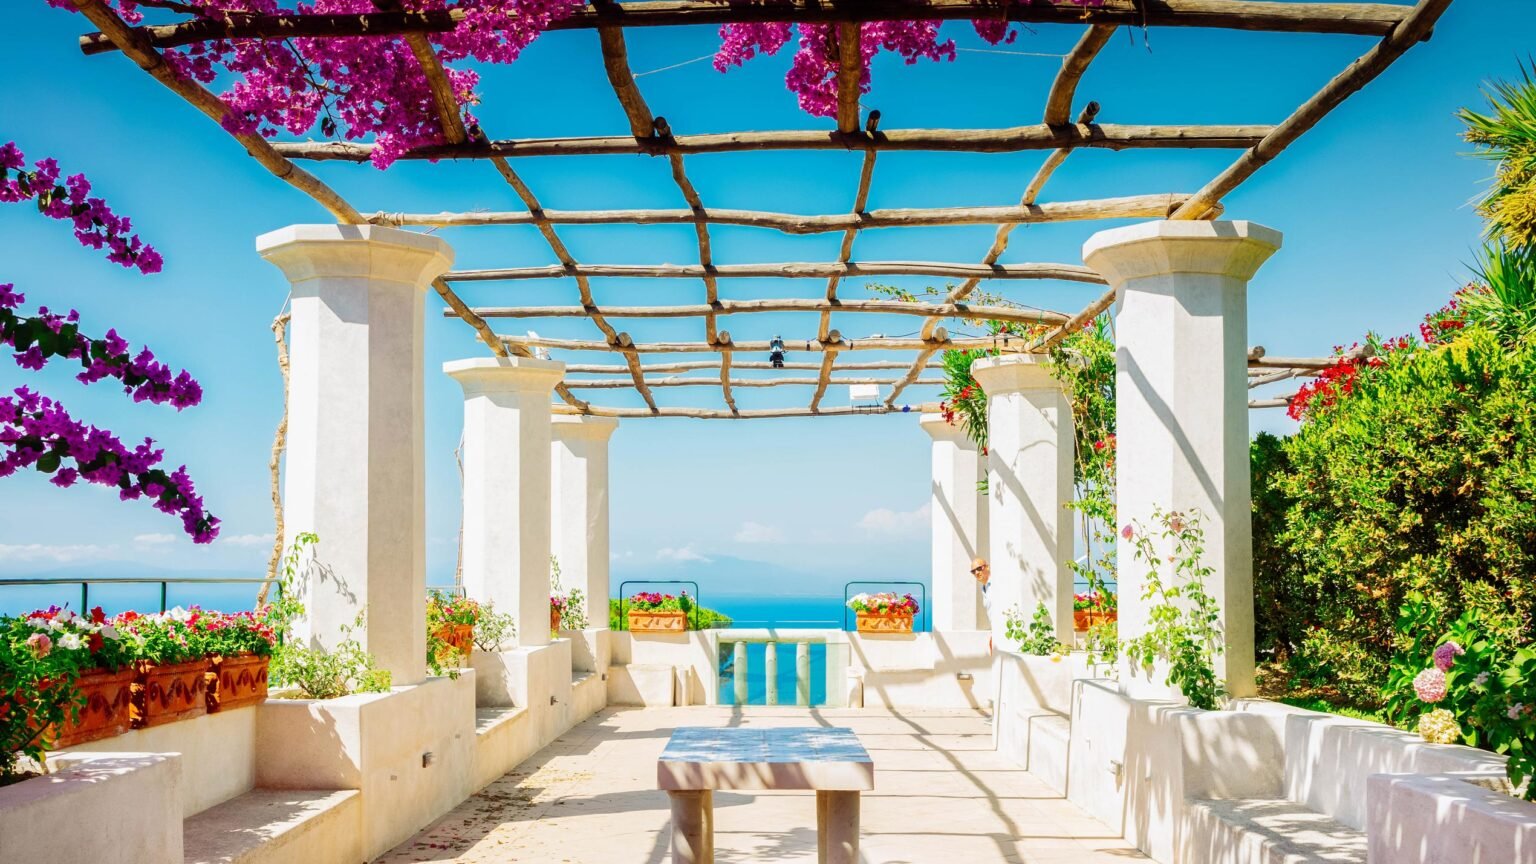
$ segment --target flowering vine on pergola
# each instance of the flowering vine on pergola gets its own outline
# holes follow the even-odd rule
[[[1105,279],[1081,264],[999,264],[1014,229],[1021,224],[1098,219],[1213,219],[1222,212],[1221,200],[1429,33],[1451,0],[1421,0],[1416,5],[1232,0],[872,0],[865,2],[666,0],[585,3],[573,0],[320,0],[293,11],[272,0],[112,0],[47,0],[81,12],[101,31],[80,37],[85,54],[119,51],[226,129],[269,171],[322,204],[340,223],[424,227],[532,225],[548,243],[557,264],[448,272],[433,287],[495,356],[526,356],[542,348],[620,354],[624,365],[568,364],[567,373],[628,375],[609,379],[567,379],[555,388],[564,412],[605,416],[735,418],[911,411],[900,396],[934,366],[935,353],[960,347],[1043,353],[1109,309],[1115,295],[1106,290],[1073,312],[966,303],[983,280],[1050,279],[1102,286]],[[1192,27],[1351,35],[1376,39],[1369,49],[1276,125],[1123,125],[1098,122],[1099,104],[1077,100],[1078,85],[1089,65],[1119,27]],[[1039,124],[985,129],[881,129],[879,111],[863,111],[871,55],[889,49],[910,60],[953,58],[954,45],[937,40],[940,22],[967,19],[988,42],[1010,41],[1011,22],[1084,28],[1051,85]],[[785,46],[797,26],[801,43],[787,82],[807,111],[834,121],[827,129],[693,133],[677,131],[651,110],[626,59],[625,29],[693,24],[720,25],[723,43],[715,67],[724,69]],[[628,121],[628,132],[600,137],[495,139],[471,114],[478,75],[444,65],[463,60],[510,62],[544,30],[596,29],[605,71]],[[862,167],[848,212],[807,215],[707,207],[689,178],[684,160],[694,154],[825,149],[861,152]],[[371,162],[381,168],[401,159],[488,160],[527,208],[518,212],[364,213],[297,163],[307,161]],[[1006,152],[1049,151],[1014,206],[866,209],[878,155],[888,151]],[[513,165],[524,157],[633,153],[667,159],[682,205],[675,209],[547,210]],[[1239,154],[1226,169],[1197,190],[1078,201],[1041,201],[1044,185],[1074,149],[1233,149]],[[698,265],[593,264],[575,261],[557,225],[692,225],[697,236]],[[851,252],[861,230],[995,224],[995,239],[978,263],[855,260]],[[711,225],[752,226],[792,235],[841,234],[838,258],[827,262],[713,263]],[[783,350],[820,355],[813,362],[784,362],[782,377],[734,379],[732,371],[773,365],[735,359],[740,352],[767,354],[769,342],[734,341],[719,325],[721,316],[794,312],[816,317],[815,338],[785,339]],[[546,278],[572,279],[578,305],[471,307],[453,289],[459,283]],[[694,305],[602,306],[592,296],[593,278],[700,279],[705,291]],[[915,275],[957,280],[939,301],[839,298],[843,278]],[[721,299],[720,278],[811,278],[826,283],[821,299]],[[602,337],[586,340],[497,334],[488,318],[585,317]],[[831,317],[862,313],[910,316],[923,322],[913,338],[846,339]],[[701,342],[643,342],[611,323],[622,318],[702,318]],[[1249,354],[1251,387],[1320,372],[1336,358],[1274,358],[1255,347]],[[814,386],[809,404],[754,410],[736,408],[734,387]],[[726,408],[658,407],[653,387],[718,386]],[[950,336],[942,319],[1000,321],[1029,327],[1027,338]],[[887,384],[880,405],[822,407],[830,384]],[[595,406],[572,391],[620,387],[637,390],[645,408]],[[868,350],[908,352],[911,360],[837,364],[839,354]],[[270,141],[280,127],[301,135],[317,125],[331,141]],[[714,354],[712,360],[641,363],[643,354]],[[206,89],[223,71],[245,76],[223,98]],[[902,370],[891,378],[833,378],[833,370]],[[176,21],[142,25],[140,6],[174,11]],[[717,378],[653,376],[692,370],[719,372]]]

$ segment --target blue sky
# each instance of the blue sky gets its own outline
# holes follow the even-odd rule
[[[7,518],[0,525],[0,575],[131,561],[155,570],[261,572],[272,532],[266,463],[281,400],[269,323],[285,301],[286,282],[254,253],[254,236],[289,223],[327,221],[320,207],[270,176],[221,131],[117,54],[86,59],[74,47],[84,19],[32,1],[11,12],[17,39],[0,58],[0,139],[15,139],[32,159],[51,154],[70,172],[82,171],[168,260],[164,274],[139,278],[76,246],[67,228],[16,206],[0,208],[0,281],[14,282],[34,302],[78,308],[92,331],[112,327],[201,379],[208,398],[184,413],[128,402],[108,386],[81,387],[62,369],[33,373],[0,363],[0,387],[40,386],[81,417],[131,438],[154,435],[173,464],[185,463],[226,527],[222,542],[194,548],[173,519],[92,486],[58,491],[37,474],[0,480]],[[1457,137],[1456,107],[1480,102],[1485,79],[1512,76],[1536,41],[1536,18],[1521,0],[1459,0],[1434,35],[1226,200],[1227,214],[1283,230],[1286,244],[1251,286],[1250,341],[1280,355],[1321,354],[1369,329],[1406,333],[1459,282],[1480,228],[1469,203],[1491,171]],[[614,579],[686,561],[720,587],[741,589],[731,557],[771,563],[787,574],[777,590],[834,593],[846,578],[921,578],[928,569],[928,441],[912,415],[748,422],[626,420],[612,441]],[[1120,32],[1089,71],[1078,96],[1101,102],[1103,123],[1276,123],[1371,43],[1365,38],[1156,29],[1149,36]],[[908,67],[882,56],[864,105],[882,110],[884,128],[974,127],[1036,123],[1057,59],[987,51],[964,23],[945,26],[963,49],[957,62]],[[595,33],[546,34],[515,65],[485,70],[479,117],[494,136],[614,134],[628,127],[602,73]],[[782,83],[789,53],[722,75],[705,60],[639,77],[650,104],[678,133],[826,126],[800,112]],[[688,170],[707,205],[805,213],[845,211],[851,204],[859,155],[821,152],[691,156]],[[451,579],[459,494],[452,454],[461,426],[461,392],[439,371],[443,361],[483,354],[467,326],[436,316],[441,303],[429,302],[427,337],[428,581]],[[1045,153],[884,155],[877,166],[870,207],[1013,204]],[[486,163],[402,164],[384,174],[365,166],[322,164],[317,172],[364,211],[520,209],[516,198]],[[522,160],[516,165],[548,208],[682,207],[664,161],[642,156]],[[1236,155],[1229,151],[1080,151],[1048,184],[1042,201],[1196,189]],[[595,263],[695,263],[691,227],[561,228],[577,260]],[[854,258],[975,262],[988,248],[991,227],[866,232],[856,243]],[[531,227],[444,230],[462,268],[552,264],[550,251]],[[755,228],[714,228],[717,263],[835,259],[840,234],[793,238]],[[710,55],[718,41],[711,27],[631,32],[631,65],[643,73]],[[1002,262],[1079,262],[1081,243],[1104,222],[1021,227]],[[552,281],[460,286],[471,304],[573,305],[574,284]],[[701,302],[704,287],[695,281],[597,281],[599,303]],[[1015,281],[990,287],[1022,302],[1071,311],[1094,296],[1091,286]],[[814,335],[815,317],[764,315],[723,320],[737,340]],[[818,296],[821,280],[722,280],[724,297]],[[1037,27],[1005,50],[1059,55],[1075,41],[1079,28]],[[639,340],[703,338],[700,321],[619,323]],[[834,323],[848,337],[916,330],[909,320],[845,315]],[[808,389],[774,388],[739,394],[741,407],[804,403]],[[718,404],[718,390],[677,388],[660,391],[662,404]],[[536,321],[540,334],[592,338],[597,331],[584,321]],[[1286,430],[1282,411],[1254,412],[1252,429]],[[586,391],[603,404],[640,404],[624,391]],[[844,282],[844,297],[869,296],[856,279]],[[835,388],[826,404],[847,404],[847,389]],[[502,332],[523,332],[517,321],[496,321]]]

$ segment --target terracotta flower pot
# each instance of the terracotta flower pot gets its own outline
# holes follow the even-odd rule
[[[474,626],[470,624],[444,624],[439,627],[434,634],[438,639],[454,648],[460,655],[465,657],[469,656],[473,649],[473,638]]]
[[[551,633],[558,633],[561,628],[561,615],[560,611],[552,606],[550,610],[550,627]]]
[[[52,744],[53,749],[60,749],[121,734],[130,728],[131,687],[137,677],[134,668],[127,667],[114,672],[99,669],[83,672],[77,682],[78,688],[85,697],[85,705],[80,711],[78,720],[66,720]]]
[[[1117,610],[1092,610],[1080,609],[1074,611],[1074,630],[1085,631],[1099,624],[1117,622]]]
[[[145,662],[138,664],[138,679],[133,685],[132,718],[134,728],[143,728],[195,717],[207,712],[207,686],[205,677],[211,665],[207,658],[182,663],[161,665]]]
[[[680,610],[653,610],[649,611],[630,609],[627,613],[628,629],[632,632],[685,632],[688,628],[687,614]]]
[[[856,631],[863,633],[912,633],[914,628],[914,616],[910,614],[888,613],[884,614],[860,611],[856,613]]]
[[[213,658],[211,670],[206,673],[206,703],[209,714],[259,704],[267,698],[270,658],[247,653],[233,656]]]

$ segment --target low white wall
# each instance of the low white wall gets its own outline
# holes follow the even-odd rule
[[[256,775],[256,730],[257,706],[224,711],[148,728],[132,730],[111,738],[85,743],[54,754],[49,758],[56,764],[71,763],[88,754],[107,753],[180,753],[183,795],[181,802],[183,817],[194,815],[254,788]]]
[[[180,759],[175,754],[93,753],[50,775],[0,788],[0,862],[23,864],[60,861],[89,862],[93,864],[183,864],[182,812],[184,807]]]
[[[1502,770],[1496,774],[1441,776],[1374,775],[1367,780],[1368,850],[1370,864],[1422,864],[1426,862],[1476,862],[1480,864],[1536,864],[1536,805],[1510,797]]]
[[[603,675],[612,663],[612,648],[613,632],[605,628],[570,631],[561,631],[561,637],[571,641],[572,672],[597,672]]]
[[[846,634],[851,674],[861,679],[864,707],[895,707],[990,708],[995,696],[992,680],[993,657],[989,649],[990,631],[961,631],[902,634],[870,634],[851,632]]]
[[[717,632],[707,630],[678,633],[633,633],[626,631],[613,632],[611,636],[611,656],[614,668],[610,669],[610,703],[624,705],[654,705],[661,698],[662,686],[654,679],[660,666],[670,668],[675,681],[665,689],[673,691],[677,704],[717,704],[716,680]],[[636,667],[625,679],[620,667]]]
[[[543,746],[538,739],[538,726],[529,708],[477,708],[476,727],[476,756],[473,786],[477,792],[513,769]]]
[[[258,708],[257,785],[269,789],[357,789],[362,791],[364,852],[370,858],[387,851],[471,795],[475,782],[475,674],[468,669],[459,679],[430,678],[421,684],[395,688],[385,694],[360,694],[329,700],[270,700]]]

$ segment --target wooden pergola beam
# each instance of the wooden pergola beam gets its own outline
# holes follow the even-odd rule
[[[828,350],[847,351],[887,350],[906,351],[942,350],[953,348],[997,348],[1004,351],[1023,352],[1026,343],[1016,338],[1011,340],[988,337],[964,337],[951,339],[943,328],[939,328],[932,339],[880,337],[860,339],[840,339],[835,342],[785,339],[783,350],[787,353],[816,353]],[[529,336],[501,335],[508,346],[541,347],[572,351],[635,353],[718,353],[724,350],[767,354],[771,349],[769,341],[734,342],[727,343],[685,342],[632,343],[624,346],[613,345],[603,341]]]
[[[825,3],[814,0],[760,0],[746,5],[701,0],[652,0],[589,6],[548,25],[548,30],[769,22],[804,22],[902,20],[952,20],[1002,17],[1020,23],[1100,24],[1193,27],[1384,36],[1403,17],[1404,7],[1393,4],[1251,2],[1247,0],[1106,0],[1098,7],[1084,7],[1073,4],[998,4],[992,0],[884,0],[861,3]],[[171,24],[134,28],[146,45],[160,49],[225,38],[353,37],[398,35],[410,32],[441,33],[455,28],[465,13],[454,11],[355,14],[261,15],[187,20]],[[80,50],[87,55],[114,50],[117,46],[108,34],[94,33],[80,36]]]
[[[886,228],[1040,223],[1123,218],[1160,218],[1192,197],[1192,193],[1161,193],[1036,204],[1033,199],[1039,188],[1034,188],[1028,203],[1014,206],[856,209],[848,213],[811,215],[723,208],[678,209],[544,210],[542,216],[555,225],[648,225],[721,224],[770,229],[793,235],[847,232]],[[537,224],[535,215],[518,211],[411,213],[378,211],[367,216],[368,223],[392,226],[452,227],[520,226]],[[867,203],[868,185],[862,181],[868,172],[861,171],[862,200],[855,204]],[[872,169],[875,151],[869,151],[863,161]]]
[[[711,304],[659,306],[474,307],[473,312],[484,318],[584,318],[596,313],[608,318],[689,318],[721,315],[796,312],[893,314],[897,315],[1003,321],[1034,324],[1065,322],[1069,315],[1051,310],[979,305],[926,303],[919,301],[867,300],[768,299],[770,300],[721,301]],[[453,310],[444,310],[445,317],[457,317]],[[820,341],[829,341],[819,334]]]
[[[589,278],[701,278],[707,271],[720,278],[825,278],[835,274],[844,278],[911,275],[947,278],[1016,279],[1051,279],[1101,285],[1105,282],[1096,272],[1082,265],[1031,263],[1003,265],[975,265],[952,263],[883,261],[879,262],[799,262],[721,265],[709,269],[699,265],[640,265],[568,264],[531,267],[453,271],[443,276],[448,282],[505,281],[572,277],[582,280]],[[583,296],[583,305],[595,305],[588,296]]]
[[[592,406],[583,411],[564,406],[554,406],[553,411],[557,414],[578,414],[622,418],[684,418],[716,420],[762,419],[819,416],[879,415],[895,413],[931,413],[939,411],[939,402],[925,402],[920,404],[895,407],[881,405],[859,406],[837,406],[813,410],[807,407],[729,410],[677,407],[662,407],[654,411],[644,409]]]
[[[1049,126],[1057,126],[1069,123],[1077,86],[1089,65],[1111,38],[1117,28],[1114,24],[1091,25],[1080,40],[1066,56],[1048,94],[1042,122]]]
[[[1254,146],[1273,129],[1267,125],[1151,125],[1095,124],[1054,126],[1034,125],[993,129],[908,129],[870,134],[862,132],[846,133],[835,130],[776,130],[697,134],[668,137],[600,136],[486,140],[456,145],[432,145],[411,149],[398,157],[407,160],[471,159],[577,155],[659,155],[800,150],[857,150],[1004,153],[1072,147],[1119,149],[1245,149]],[[287,158],[321,161],[368,162],[375,144],[350,142],[285,141],[269,145]]]
[[[680,361],[672,362],[643,364],[642,368],[648,376],[659,373],[707,370],[718,371],[722,368],[722,363],[715,361]],[[731,369],[754,370],[780,370],[811,371],[820,369],[820,362],[803,362],[787,361],[779,368],[766,361],[746,361],[732,360]],[[844,363],[838,366],[839,371],[866,371],[904,369],[909,365],[906,361],[865,361]],[[573,363],[566,365],[566,374],[621,374],[627,371],[627,366],[610,364],[585,364]],[[941,369],[943,364],[930,362],[927,369]],[[730,335],[722,332],[722,336]]]
[[[864,153],[851,216],[857,217],[864,213],[868,200],[878,151],[871,150]],[[813,411],[818,408],[825,394],[836,357],[836,351],[826,351],[820,365],[819,377],[821,382],[813,393],[808,407]],[[840,264],[846,264],[850,261],[854,242],[860,229],[856,224],[845,229],[837,259]],[[835,332],[831,328],[831,309],[820,314],[817,332],[820,341],[831,341],[830,336]],[[837,300],[837,292],[841,277],[836,273],[828,278],[825,297],[829,304]],[[865,128],[866,133],[874,134],[877,130],[881,115],[877,109],[869,113]]]
[[[752,388],[767,388],[781,386],[820,386],[820,377],[742,378],[727,378],[729,387]],[[720,387],[723,379],[712,377],[689,377],[648,378],[646,383],[653,388],[692,387],[701,386]],[[574,389],[632,389],[633,381],[626,377],[613,378],[568,380],[567,384]],[[834,377],[829,382],[830,386],[853,385],[873,385],[888,386],[898,382],[897,378],[852,377]],[[943,386],[946,382],[941,378],[930,378],[913,381],[912,386]]]

